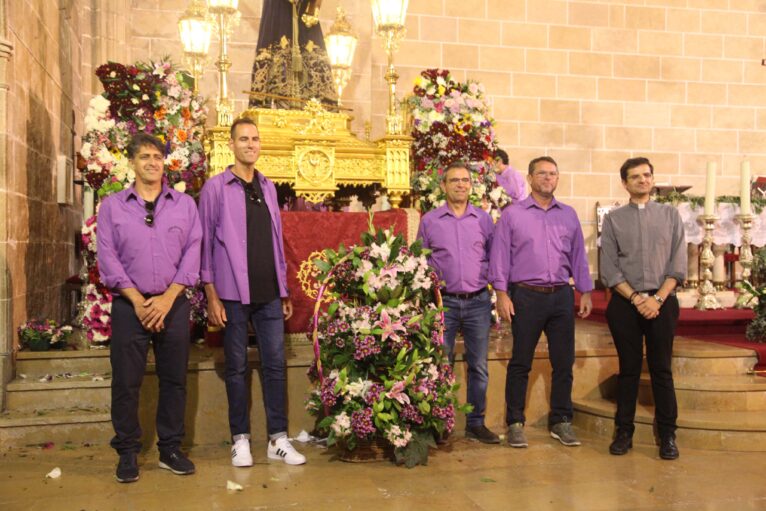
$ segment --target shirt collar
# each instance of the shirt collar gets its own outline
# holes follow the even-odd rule
[[[536,202],[531,194],[526,197],[526,198],[516,202],[522,207],[528,209],[532,207],[535,207],[542,210],[543,208]],[[554,207],[561,208],[560,204],[554,196],[548,209],[550,209]]]
[[[230,165],[225,168],[224,174],[224,179],[226,184],[231,184],[232,182],[243,181],[239,177],[234,174],[232,170],[234,165]],[[255,171],[255,175],[262,186],[265,184],[265,177],[256,167]]]
[[[628,205],[634,209],[639,209],[639,205],[629,200],[628,203]],[[650,200],[645,203],[644,206],[645,208],[652,207],[654,206],[649,206],[649,205],[654,203],[654,201],[650,199]]]
[[[163,182],[161,191],[160,195],[166,198],[172,199],[173,197],[172,189]],[[139,196],[135,189],[134,184],[131,184],[127,191],[126,201],[132,198],[136,200],[140,197]]]
[[[449,207],[447,203],[445,203],[436,210],[439,217],[442,217],[446,215],[458,218],[454,213]],[[469,215],[474,216],[478,216],[475,206],[468,202],[464,216]]]

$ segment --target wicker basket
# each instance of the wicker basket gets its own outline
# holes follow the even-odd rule
[[[393,446],[384,439],[376,436],[374,439],[358,439],[356,448],[351,450],[342,445],[339,446],[340,452],[338,457],[341,461],[353,463],[368,463],[394,460]]]

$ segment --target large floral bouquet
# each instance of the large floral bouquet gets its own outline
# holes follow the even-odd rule
[[[90,187],[102,196],[118,191],[129,185],[135,178],[127,160],[127,146],[132,136],[140,131],[154,135],[166,144],[165,174],[168,184],[178,190],[196,196],[204,181],[206,164],[202,142],[202,131],[206,115],[204,100],[193,93],[190,75],[175,69],[169,61],[163,60],[157,62],[139,63],[129,66],[110,62],[99,67],[96,72],[105,90],[103,94],[95,96],[90,102],[85,120],[85,133],[80,153],[86,161],[85,179]]]
[[[499,211],[510,202],[510,198],[497,183],[494,169],[495,135],[483,85],[473,81],[459,83],[452,78],[447,70],[430,69],[422,72],[416,80],[412,95],[407,100],[412,113],[413,121],[412,135],[414,139],[412,149],[415,168],[412,184],[413,190],[421,196],[421,208],[427,210],[443,205],[445,198],[439,186],[443,171],[449,164],[458,161],[467,162],[472,175],[473,185],[471,202],[488,210],[495,218],[499,217]]]
[[[342,245],[338,252],[326,250],[327,261],[315,260],[324,282],[323,292],[331,293],[333,300],[327,311],[315,314],[314,340],[316,357],[309,374],[315,385],[307,403],[308,411],[320,418],[318,428],[328,435],[328,445],[338,444],[351,451],[362,442],[380,438],[391,444],[398,462],[411,466],[427,462],[428,446],[434,446],[434,435],[442,435],[453,430],[455,413],[466,409],[458,405],[456,395],[457,385],[443,349],[443,314],[435,299],[439,279],[426,262],[426,252],[418,242],[408,247],[401,236],[394,236],[387,231],[362,234],[362,244],[347,251]]]
[[[111,317],[112,297],[110,292],[100,281],[97,262],[97,230],[96,215],[86,220],[81,231],[81,239],[83,259],[83,266],[79,277],[83,283],[82,299],[79,305],[78,323],[82,326],[86,333],[86,338],[92,347],[104,347],[111,337]]]

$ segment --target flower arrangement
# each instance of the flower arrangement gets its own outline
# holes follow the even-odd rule
[[[467,161],[472,175],[473,187],[470,201],[490,212],[495,220],[499,218],[500,210],[511,202],[503,187],[497,183],[494,167],[494,155],[496,148],[495,135],[483,84],[469,80],[465,83],[456,82],[447,70],[429,69],[422,72],[415,82],[413,93],[407,100],[413,119],[412,135],[414,139],[412,148],[415,171],[412,181],[413,190],[421,196],[421,208],[427,210],[441,206],[446,199],[439,185],[444,168],[456,161]]]
[[[86,221],[81,230],[81,239],[83,259],[83,265],[80,276],[83,285],[82,294],[83,298],[79,304],[79,311],[77,322],[84,330],[88,341],[91,347],[104,347],[111,337],[111,315],[112,297],[110,292],[101,282],[99,276],[96,251],[97,247],[97,217],[93,216]]]
[[[203,285],[199,284],[197,286],[191,287],[187,287],[185,290],[185,294],[191,306],[190,318],[190,322],[198,326],[203,326],[207,325],[207,303],[206,296]]]
[[[135,178],[127,160],[127,146],[132,136],[140,130],[153,135],[166,143],[165,180],[178,191],[198,195],[204,181],[206,163],[201,139],[206,113],[203,99],[193,93],[191,78],[184,72],[176,70],[168,60],[162,60],[157,62],[139,63],[129,66],[110,62],[99,67],[96,72],[106,92],[91,99],[85,120],[85,132],[80,153],[86,161],[85,178],[88,184],[101,197],[121,190],[130,184]]]
[[[443,315],[438,298],[438,276],[427,264],[427,250],[422,248],[419,241],[408,247],[402,237],[380,230],[374,233],[370,232],[362,234],[362,243],[348,250],[342,245],[338,251],[326,250],[327,261],[315,260],[323,284],[317,300],[327,291],[334,299],[325,312],[320,312],[318,300],[314,318],[315,360],[308,374],[315,386],[307,402],[307,410],[319,418],[318,429],[328,435],[328,445],[337,445],[351,451],[364,442],[381,439],[392,446],[397,461],[410,467],[427,461],[429,446],[434,446],[434,435],[442,435],[453,430],[455,413],[470,407],[458,405],[456,395],[457,386],[451,367],[443,350]]]
[[[18,330],[21,347],[35,351],[46,351],[51,348],[56,349],[61,349],[67,346],[68,342],[73,330],[70,325],[60,326],[56,321],[48,319],[49,320],[31,320],[21,325]]]

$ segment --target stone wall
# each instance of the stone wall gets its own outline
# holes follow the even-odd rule
[[[765,54],[766,2],[754,0],[616,0],[585,1],[539,0],[412,0],[408,9],[407,34],[396,57],[401,95],[410,90],[415,76],[423,69],[433,67],[449,68],[458,79],[472,78],[485,83],[491,97],[501,146],[510,153],[513,165],[523,170],[530,158],[545,153],[559,160],[562,175],[557,196],[575,207],[581,217],[595,271],[595,204],[626,199],[616,170],[627,157],[646,154],[656,165],[658,182],[695,186],[691,193],[703,194],[705,161],[719,162],[719,194],[737,194],[739,163],[746,156],[753,162],[754,174],[766,174],[766,69],[760,63]],[[352,81],[343,98],[354,111],[354,128],[360,132],[364,121],[373,121],[373,135],[381,134],[386,104],[385,55],[373,30],[369,3],[365,0],[326,0],[322,6],[321,20],[325,32],[332,22],[335,6],[343,4],[360,38]],[[130,47],[132,59],[169,54],[180,59],[180,44],[174,22],[186,6],[184,0],[138,0],[133,2]],[[231,81],[238,108],[245,106],[262,2],[241,0],[242,23],[233,36]],[[214,96],[217,88],[212,56],[201,89]]]

